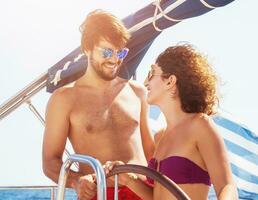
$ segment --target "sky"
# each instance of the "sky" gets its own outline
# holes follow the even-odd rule
[[[1,5],[0,10],[0,67],[2,75],[0,79],[0,105],[37,78],[66,55],[79,46],[80,42],[79,27],[89,11],[99,8],[105,9],[122,18],[151,2],[150,0],[132,1],[128,0],[118,1],[103,1],[97,0],[93,1],[79,0],[75,1],[69,0],[47,0],[43,1],[37,0],[12,0],[6,1],[0,0]],[[164,31],[154,42],[138,68],[139,81],[142,82],[150,66],[155,60],[156,56],[169,46],[184,40],[194,45],[207,54],[209,59],[221,80],[220,90],[221,96],[220,107],[222,111],[232,116],[238,121],[250,128],[253,132],[258,133],[258,107],[255,102],[258,102],[257,81],[258,70],[257,51],[258,41],[257,37],[258,33],[257,23],[258,15],[257,9],[258,1],[250,0],[235,0],[234,2],[224,7],[216,9],[199,17],[188,19]],[[41,152],[43,132],[43,126],[33,115],[26,104],[24,104],[0,122],[0,154],[1,158],[0,177],[0,186],[19,185],[46,185],[53,184],[43,174],[41,164]],[[46,104],[50,95],[43,90],[31,99],[33,103],[40,113],[44,115]]]

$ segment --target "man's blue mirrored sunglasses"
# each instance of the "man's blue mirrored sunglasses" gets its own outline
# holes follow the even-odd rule
[[[115,51],[113,49],[107,48],[103,48],[99,47],[98,49],[101,51],[103,59],[104,58],[111,58],[113,55]],[[127,48],[123,48],[123,49],[116,51],[116,56],[120,59],[124,59],[127,55],[129,51],[129,49]]]

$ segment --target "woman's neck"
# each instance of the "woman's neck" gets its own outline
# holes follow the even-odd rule
[[[173,100],[172,102],[170,98],[170,101],[165,102],[164,101],[160,107],[166,119],[167,127],[167,129],[172,129],[179,125],[183,123],[188,119],[192,118],[197,113],[187,113],[182,110],[180,101],[178,100]]]

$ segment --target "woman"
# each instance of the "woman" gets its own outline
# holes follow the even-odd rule
[[[156,105],[160,108],[166,118],[167,126],[164,130],[159,131],[155,136],[155,151],[153,157],[149,162],[149,167],[155,169],[168,177],[180,186],[192,200],[198,200],[207,199],[209,189],[211,182],[214,186],[215,190],[218,199],[237,199],[237,194],[229,165],[225,146],[212,120],[209,116],[215,113],[215,108],[218,103],[216,87],[217,79],[212,69],[203,55],[198,52],[189,44],[171,46],[158,56],[156,63],[152,65],[147,77],[144,83],[148,91],[147,100],[149,104]],[[138,179],[132,179],[132,175],[120,175],[121,182],[126,185],[132,190],[144,199],[174,199],[174,197],[164,188],[159,184],[154,182],[153,192],[148,186]],[[106,170],[108,171],[119,162],[107,162]],[[153,180],[148,180],[151,184]]]

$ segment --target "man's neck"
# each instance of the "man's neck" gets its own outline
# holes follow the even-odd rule
[[[88,68],[86,72],[80,79],[76,81],[75,85],[78,86],[89,86],[98,89],[102,90],[107,90],[107,89],[115,87],[118,83],[121,83],[122,78],[117,77],[111,80],[105,80],[92,70],[91,70]]]

